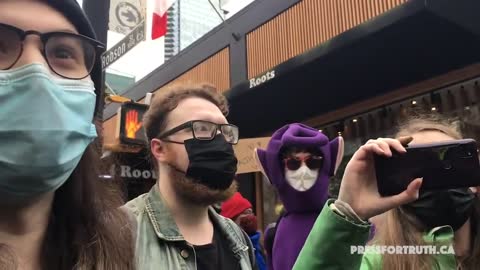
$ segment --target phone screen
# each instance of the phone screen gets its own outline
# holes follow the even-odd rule
[[[388,158],[380,156],[375,156],[375,166],[379,193],[383,196],[389,196],[401,193],[405,190],[410,182],[417,178],[423,178],[421,190],[447,189],[463,187],[480,186],[480,167],[476,143],[473,139],[467,139],[431,144],[419,144],[406,147],[407,153],[401,154],[394,152],[392,157]]]

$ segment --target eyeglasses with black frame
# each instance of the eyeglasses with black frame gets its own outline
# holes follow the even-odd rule
[[[227,142],[234,145],[238,143],[239,137],[239,129],[237,126],[230,124],[217,124],[212,122],[201,120],[193,120],[180,125],[159,135],[158,138],[167,142],[180,143],[175,141],[165,140],[165,138],[179,131],[189,128],[192,132],[193,138],[199,140],[208,141],[213,140],[218,133],[219,130],[225,138]]]
[[[103,44],[86,36],[68,32],[54,32],[42,33],[31,30],[25,31],[11,25],[0,23],[0,70],[7,70],[11,68],[15,65],[22,55],[25,38],[29,35],[38,35],[43,44],[42,53],[52,71],[64,78],[78,80],[85,78],[90,75],[96,62],[97,56],[102,54],[105,49]]]

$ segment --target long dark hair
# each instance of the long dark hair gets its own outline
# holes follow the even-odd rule
[[[46,237],[42,250],[42,264],[41,269],[69,269],[126,270],[135,269],[133,235],[128,222],[128,217],[119,208],[123,202],[116,186],[99,178],[101,166],[99,142],[97,141],[88,146],[75,170],[65,184],[56,191]],[[4,245],[0,245],[0,269],[16,269],[15,252]]]

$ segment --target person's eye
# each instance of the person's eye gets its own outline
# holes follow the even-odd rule
[[[67,48],[58,48],[53,52],[53,56],[60,59],[73,59],[75,58],[75,54],[71,49]]]
[[[7,47],[1,40],[0,42],[0,53],[6,54],[8,52]]]

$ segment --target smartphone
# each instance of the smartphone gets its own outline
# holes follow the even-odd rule
[[[405,147],[407,152],[402,154],[392,151],[393,155],[389,158],[383,156],[375,155],[374,159],[378,190],[381,196],[391,196],[403,192],[412,181],[417,178],[423,178],[421,191],[440,189],[449,189],[467,187],[480,186],[480,165],[476,140],[470,139],[464,139],[428,144],[416,144]]]

